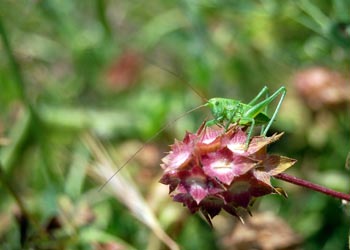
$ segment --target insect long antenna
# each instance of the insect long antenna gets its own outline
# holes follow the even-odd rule
[[[101,191],[110,181],[112,179],[128,164],[131,160],[135,158],[135,157],[139,152],[143,150],[146,145],[155,138],[162,132],[174,123],[180,119],[188,114],[205,106],[205,104],[204,104],[197,107],[187,111],[179,116],[173,120],[167,123],[156,133],[151,137],[137,150],[132,154],[126,162],[119,167],[111,177],[109,177],[107,181],[105,181],[99,189],[98,191]]]
[[[175,78],[179,79],[182,83],[186,84],[189,88],[201,98],[204,103],[207,103],[208,101],[208,99],[206,98],[196,89],[187,81],[186,81],[184,77],[182,77],[169,69],[159,65],[150,60],[151,59],[145,58],[145,60],[146,60],[150,63],[174,76]]]

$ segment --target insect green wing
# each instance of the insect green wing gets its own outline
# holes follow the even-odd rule
[[[262,112],[260,113],[254,118],[257,125],[261,125],[266,124],[271,120],[265,113]]]

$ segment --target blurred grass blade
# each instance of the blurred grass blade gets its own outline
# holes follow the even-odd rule
[[[74,150],[74,155],[73,157],[71,166],[69,167],[69,171],[67,177],[66,176],[65,189],[66,193],[70,195],[73,199],[78,199],[81,194],[81,193],[83,186],[86,173],[86,166],[88,165],[89,157],[89,153],[85,147],[79,142],[76,143]]]
[[[327,29],[330,23],[330,21],[328,17],[315,5],[314,5],[309,1],[301,0],[303,1],[298,2],[300,8],[312,18],[314,22],[318,24],[318,25],[322,28],[319,30],[321,34],[325,32]]]
[[[149,206],[143,198],[136,186],[132,181],[121,174],[118,174],[109,182],[106,188],[110,190],[120,202],[122,202],[132,213],[135,217],[151,229],[158,238],[172,250],[178,250],[179,246],[164,232],[154,214]],[[83,140],[95,159],[97,161],[93,170],[93,177],[97,180],[102,183],[109,179],[117,168],[104,148],[97,140],[91,136],[85,136]]]
[[[350,152],[348,152],[346,159],[345,168],[348,170],[350,170]]]
[[[119,238],[112,235],[101,230],[92,227],[88,227],[81,230],[80,238],[81,237],[81,242],[86,242],[87,244],[91,244],[91,242],[100,242],[113,244],[109,242],[111,242],[120,248],[116,248],[119,249],[136,250],[135,248],[123,241]]]
[[[13,165],[18,158],[22,148],[26,142],[29,136],[31,127],[33,122],[31,114],[27,109],[23,109],[23,111],[18,120],[13,126],[8,137],[11,142],[0,150],[0,160],[4,168],[4,172],[10,171]]]
[[[72,129],[77,129],[77,130],[89,128],[99,135],[107,137],[114,135],[115,131],[119,131],[130,127],[130,123],[128,121],[134,118],[126,112],[118,110],[101,110],[85,108],[61,107],[56,107],[47,105],[43,105],[38,108],[38,110],[41,118],[44,123],[50,126],[54,127]]]
[[[152,47],[164,36],[169,33],[173,32],[173,31],[185,26],[184,17],[178,9],[173,9],[156,16],[147,23],[140,32],[138,38],[135,39],[140,43],[139,47],[146,49]]]

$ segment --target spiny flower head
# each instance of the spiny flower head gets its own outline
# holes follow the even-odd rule
[[[270,137],[254,136],[246,148],[247,135],[243,128],[233,124],[228,130],[218,127],[207,127],[203,124],[195,134],[187,132],[182,141],[177,141],[171,146],[171,150],[162,160],[163,175],[160,182],[169,186],[169,191],[174,201],[183,203],[193,213],[200,211],[211,225],[211,218],[216,216],[222,209],[241,219],[240,212],[242,208],[250,213],[249,208],[257,197],[273,193],[286,195],[282,189],[273,187],[270,181],[271,177],[280,173],[292,166],[297,161],[283,156],[267,154],[267,146],[281,137],[283,133],[275,134]]]

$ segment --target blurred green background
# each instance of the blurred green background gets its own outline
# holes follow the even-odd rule
[[[153,140],[99,193],[99,188],[112,173],[110,167],[120,166],[165,124],[202,103],[202,98],[189,87],[188,83],[205,97],[226,97],[248,102],[266,84],[272,92],[282,85],[286,86],[288,93],[281,110],[270,132],[285,131],[285,135],[271,147],[269,151],[297,159],[298,163],[288,173],[342,192],[349,192],[350,148],[350,73],[350,2],[346,0],[259,0],[247,0],[113,1],[109,0],[65,1],[53,0],[21,1],[1,0],[0,5],[0,158],[1,166],[0,239],[1,249],[178,249],[284,249],[331,250],[348,248],[349,220],[349,208],[338,200],[276,180],[275,184],[283,187],[289,195],[288,199],[275,196],[262,197],[254,206],[253,217],[259,218],[268,212],[274,221],[285,220],[276,226],[264,220],[254,228],[247,243],[237,237],[240,222],[224,213],[214,219],[213,230],[197,215],[192,215],[179,203],[173,203],[167,193],[167,188],[158,182],[161,175],[160,160],[176,137],[181,140],[186,130],[194,132],[209,114],[204,108],[189,114],[168,126]],[[243,231],[248,232],[249,221]]]

